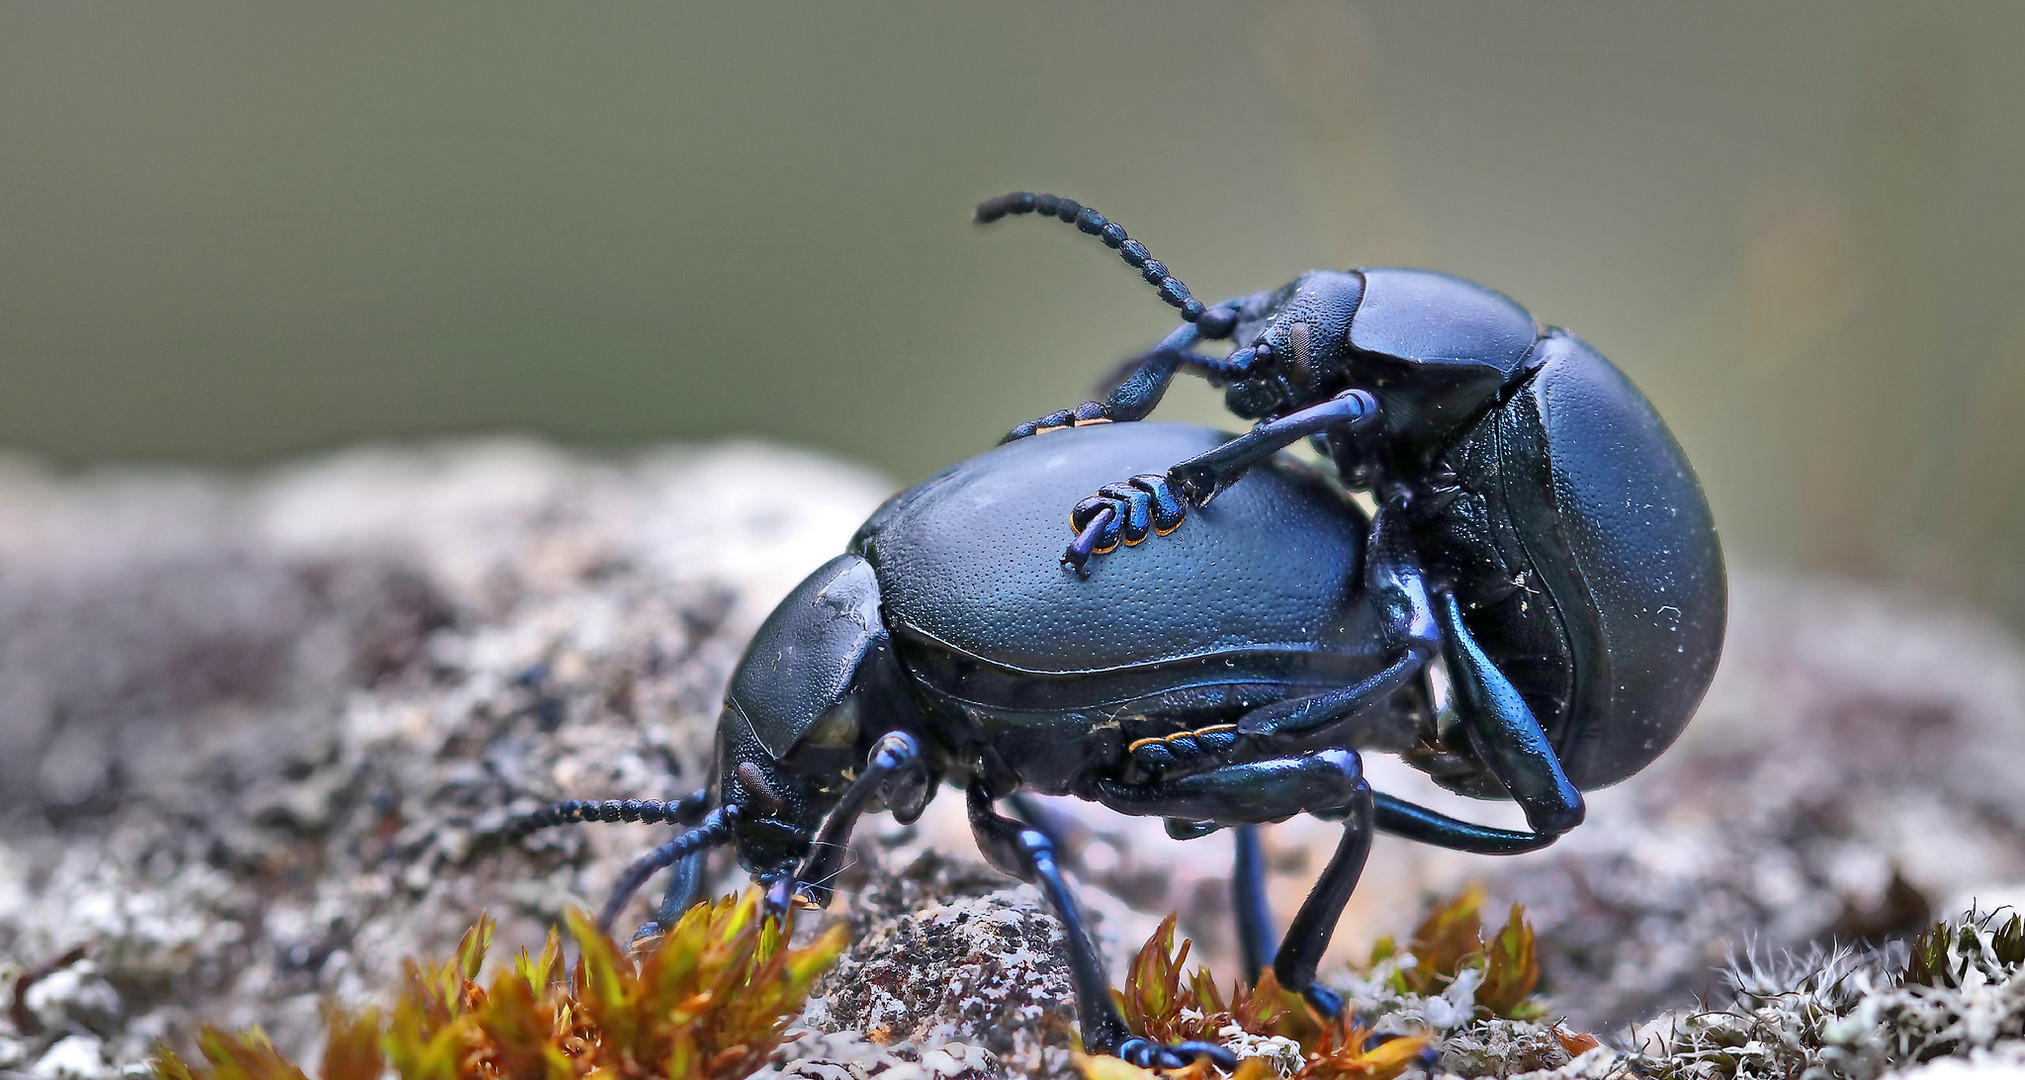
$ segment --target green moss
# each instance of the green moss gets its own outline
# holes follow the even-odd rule
[[[486,987],[477,981],[495,926],[482,915],[448,963],[410,962],[391,1010],[331,1011],[327,1044],[318,1075],[326,1080],[378,1077],[390,1070],[404,1080],[476,1080],[503,1077],[569,1080],[592,1075],[643,1080],[740,1080],[761,1066],[781,1041],[787,1024],[802,1010],[810,984],[834,963],[846,943],[843,927],[833,927],[805,948],[787,947],[785,924],[761,916],[759,892],[693,907],[661,941],[635,958],[576,911],[567,919],[581,956],[566,974],[559,934],[553,929],[538,956],[524,951]],[[204,1066],[193,1067],[164,1047],[152,1065],[160,1080],[308,1080],[308,1075],[278,1053],[258,1027],[235,1035],[206,1027],[197,1039]]]

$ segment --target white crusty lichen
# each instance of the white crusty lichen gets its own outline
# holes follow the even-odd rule
[[[1646,1053],[1634,1057],[1643,1072],[1672,1080],[1743,1080],[1830,1077],[1865,1080],[1954,1057],[1983,1068],[2025,1059],[2025,980],[2017,977],[2025,961],[2025,919],[2015,912],[1970,912],[1959,919],[1936,923],[1905,948],[1870,951],[1840,949],[1769,963],[1750,960],[1732,968],[1733,999],[1727,1007],[1679,1015],[1653,1034]]]

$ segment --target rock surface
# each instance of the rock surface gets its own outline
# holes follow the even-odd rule
[[[643,825],[552,830],[511,851],[473,843],[510,814],[559,797],[676,797],[702,784],[719,695],[746,638],[780,595],[841,546],[889,485],[817,458],[754,447],[596,460],[505,442],[345,455],[247,480],[162,472],[59,478],[18,463],[0,469],[0,825],[0,1075],[110,1077],[141,1062],[158,1039],[184,1045],[196,1023],[262,1024],[286,1051],[314,1046],[322,1000],[364,1001],[392,983],[402,956],[445,953],[482,908],[500,917],[499,953],[536,942],[568,905],[594,905],[624,862],[664,834]],[[1538,930],[1552,1003],[1575,1027],[1621,1041],[1717,988],[1715,969],[1746,945],[1764,954],[1837,940],[1885,940],[1959,908],[2025,900],[2025,657],[1994,624],[1898,596],[1746,578],[1735,583],[1730,647],[1707,705],[1680,745],[1640,777],[1594,797],[1588,824],[1547,852],[1500,861],[1436,852],[1381,838],[1328,972],[1382,1021],[1446,1026],[1439,1002],[1391,1000],[1343,966],[1379,934],[1407,930],[1427,896],[1482,878],[1496,900],[1525,902]],[[943,797],[912,827],[877,818],[862,832],[835,911],[856,938],[774,1072],[822,1080],[1059,1073],[1073,1013],[1058,929],[1033,894],[981,864],[953,799]],[[1115,970],[1170,909],[1208,957],[1231,970],[1226,840],[1170,842],[1158,826],[1052,802],[1082,825],[1078,870]],[[1613,1055],[1571,1057],[1532,1027],[1458,1030],[1443,1063],[1454,1070],[1599,1075]],[[1286,914],[1333,845],[1333,827],[1299,820],[1269,830],[1276,908]],[[1373,762],[1387,791],[1440,801],[1416,775]],[[2000,1030],[1966,1062],[2017,1060],[2018,1040]],[[1497,806],[1447,803],[1480,821],[1512,822]]]

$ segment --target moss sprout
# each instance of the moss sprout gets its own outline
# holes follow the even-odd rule
[[[1525,919],[1523,905],[1513,904],[1504,925],[1488,939],[1484,938],[1481,909],[1485,894],[1481,885],[1473,883],[1446,901],[1436,905],[1414,931],[1403,953],[1391,937],[1381,938],[1374,947],[1371,962],[1373,971],[1384,971],[1391,988],[1399,994],[1426,997],[1443,994],[1465,980],[1474,985],[1474,1007],[1479,1018],[1531,1020],[1544,1015],[1544,1008],[1533,995],[1540,978],[1533,932]]]
[[[801,1011],[811,984],[843,951],[846,931],[838,925],[800,949],[787,945],[785,924],[762,915],[758,891],[693,907],[657,944],[633,958],[578,911],[566,917],[581,956],[566,973],[559,933],[552,929],[539,955],[522,952],[486,986],[477,982],[495,926],[485,916],[464,936],[453,959],[444,963],[410,962],[390,1010],[330,1011],[321,1080],[352,1080],[393,1074],[405,1080],[569,1080],[593,1076],[615,1080],[739,1080],[761,1067],[782,1041],[787,1025]],[[192,1066],[164,1047],[153,1067],[159,1080],[308,1080],[308,1074],[278,1053],[258,1027],[235,1035],[207,1028],[197,1038],[203,1066]]]

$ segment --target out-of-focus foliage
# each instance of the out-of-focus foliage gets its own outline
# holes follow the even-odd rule
[[[498,1078],[649,1080],[739,1080],[760,1067],[782,1039],[786,1026],[802,1009],[810,984],[842,953],[846,931],[836,925],[805,947],[787,947],[783,923],[762,917],[760,892],[693,907],[657,945],[632,958],[580,912],[570,912],[567,923],[582,955],[565,975],[560,937],[553,929],[538,957],[524,951],[487,986],[477,981],[493,933],[493,921],[482,916],[447,963],[408,961],[403,984],[389,1013],[331,1011],[327,1045],[318,1075],[324,1080],[353,1080],[393,1073],[404,1080],[494,1080]],[[190,1066],[165,1047],[154,1065],[159,1080],[308,1080],[304,1072],[281,1056],[258,1028],[234,1035],[206,1027],[197,1040],[205,1066]]]

